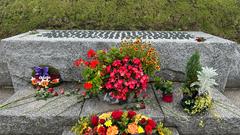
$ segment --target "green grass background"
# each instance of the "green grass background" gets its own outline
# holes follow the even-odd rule
[[[240,42],[240,0],[0,0],[0,39],[35,29],[96,29],[119,30],[177,30],[202,31],[236,41]]]

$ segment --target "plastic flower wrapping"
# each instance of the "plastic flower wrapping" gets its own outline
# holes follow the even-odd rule
[[[116,111],[104,113],[99,115],[93,115],[89,117],[82,117],[75,126],[72,127],[72,131],[76,134],[81,135],[92,135],[90,134],[97,135],[123,135],[134,134],[132,135],[141,134],[151,135],[153,134],[166,135],[170,135],[173,133],[168,128],[164,127],[162,123],[157,124],[154,120],[144,115],[140,114],[138,114],[134,111],[129,110],[129,111],[116,110]]]
[[[87,53],[87,61],[81,58],[74,61],[74,65],[77,67],[84,67],[82,74],[85,82],[83,86],[85,89],[84,95],[90,96],[94,95],[103,94],[108,94],[113,98],[120,101],[126,101],[130,95],[134,95],[136,98],[144,92],[146,91],[148,82],[150,77],[156,70],[160,70],[159,62],[159,56],[156,50],[150,44],[142,43],[139,39],[134,42],[122,42],[119,48],[113,47],[107,50],[100,50],[94,51],[93,49],[89,49]]]

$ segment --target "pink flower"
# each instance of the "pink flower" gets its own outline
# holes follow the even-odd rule
[[[134,64],[139,65],[141,62],[139,58],[135,58],[132,60]]]
[[[124,57],[122,61],[124,62],[122,63],[127,63],[129,61],[129,57],[127,56],[125,57]]]
[[[121,61],[120,60],[116,60],[111,64],[116,67],[118,66],[121,66]]]
[[[112,89],[113,87],[111,83],[109,81],[106,85],[107,90],[108,89]]]
[[[106,72],[109,73],[110,73],[111,69],[111,65],[108,65],[106,68]]]

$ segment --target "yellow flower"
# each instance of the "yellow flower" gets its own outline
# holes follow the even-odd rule
[[[110,127],[112,125],[112,121],[110,120],[107,121],[103,124],[108,127]]]
[[[41,86],[43,87],[47,87],[49,83],[49,81],[47,80],[42,80],[40,83]]]
[[[141,114],[137,114],[135,117],[135,122],[138,123],[141,119]]]
[[[112,126],[108,128],[107,131],[106,135],[117,135],[118,133],[118,127],[116,126]]]
[[[139,134],[144,133],[144,129],[140,126],[138,126],[138,132]]]
[[[99,116],[100,119],[105,119],[105,120],[111,117],[112,112],[107,112],[109,113],[104,113]]]
[[[127,128],[128,133],[133,134],[137,134],[138,132],[138,127],[136,123],[130,123],[128,126],[128,130]]]

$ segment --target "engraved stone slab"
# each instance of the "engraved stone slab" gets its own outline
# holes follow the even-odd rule
[[[86,53],[89,48],[93,48],[94,50],[103,49],[107,49],[113,46],[117,46],[121,41],[123,39],[133,39],[140,36],[145,41],[151,42],[157,49],[160,53],[162,70],[161,71],[162,75],[167,79],[178,81],[183,81],[184,77],[185,67],[188,59],[196,50],[200,50],[202,60],[201,58],[202,65],[216,68],[219,75],[216,81],[219,83],[218,90],[223,91],[226,85],[233,87],[240,87],[240,76],[239,72],[240,66],[240,49],[237,43],[211,35],[201,32],[178,32],[156,31],[108,31],[72,30],[60,31],[56,30],[52,31],[44,30],[38,30],[35,32],[30,32],[22,34],[2,40],[0,46],[0,53],[4,63],[6,63],[15,89],[16,91],[28,85],[31,74],[31,67],[41,64],[49,64],[59,69],[64,81],[77,81],[81,78],[79,69],[74,68],[72,63],[75,59],[86,56]],[[207,40],[201,43],[196,41],[196,37],[203,37]]]

